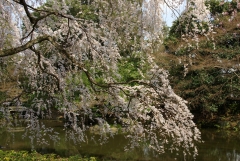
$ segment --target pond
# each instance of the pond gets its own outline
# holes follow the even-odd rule
[[[98,135],[94,136],[94,139],[89,139],[85,142],[80,143],[75,140],[82,139],[80,138],[73,137],[74,133],[72,130],[64,130],[62,121],[44,121],[44,124],[40,124],[40,126],[47,126],[42,130],[30,131],[26,128],[21,127],[8,129],[4,128],[0,129],[0,148],[3,150],[29,150],[27,151],[35,150],[41,153],[54,153],[63,157],[74,155],[91,156],[95,156],[105,160],[110,160],[153,161],[174,161],[176,160],[180,161],[185,159],[180,153],[179,155],[168,152],[160,155],[150,150],[147,146],[143,146],[133,150],[128,151],[124,151],[124,147],[127,145],[127,141],[123,135],[115,135],[115,137],[109,139],[107,143],[103,144],[96,143],[95,140],[101,139]],[[211,129],[202,129],[202,138],[205,142],[198,145],[199,150],[199,154],[196,159],[198,161],[240,161],[240,132],[222,131],[215,130]],[[187,158],[185,160],[191,160],[193,159]]]

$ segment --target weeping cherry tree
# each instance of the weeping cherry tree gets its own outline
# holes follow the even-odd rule
[[[29,127],[34,129],[34,121],[41,118],[51,117],[54,108],[63,113],[67,121],[66,126],[71,127],[78,135],[79,141],[86,141],[86,132],[97,124],[103,142],[116,134],[111,130],[110,125],[120,125],[130,142],[126,149],[137,147],[142,141],[147,142],[149,147],[162,154],[166,150],[178,151],[181,147],[184,154],[197,155],[196,143],[201,141],[200,132],[193,121],[193,117],[187,106],[187,102],[174,93],[169,83],[168,76],[168,71],[160,68],[155,64],[150,52],[151,46],[148,39],[158,39],[161,34],[162,20],[161,16],[164,10],[161,6],[165,3],[173,9],[185,2],[181,0],[169,2],[162,0],[151,0],[147,1],[137,0],[90,0],[86,1],[70,0],[0,0],[0,16],[1,26],[0,59],[14,66],[12,76],[16,79],[17,85],[21,90],[18,95],[10,100],[1,101],[1,106],[7,108],[7,102],[15,103],[16,106],[24,105],[28,110],[23,118],[31,120]],[[1,75],[7,74],[0,70]],[[1,77],[1,82],[6,80]]]

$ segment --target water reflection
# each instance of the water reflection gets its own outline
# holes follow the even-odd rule
[[[227,131],[221,131],[213,130],[207,129],[209,130],[204,129],[206,130],[202,130],[202,137],[205,142],[203,144],[199,145],[199,155],[196,160],[213,161],[213,160],[220,161],[240,161],[240,134],[239,132]]]
[[[124,151],[124,147],[129,143],[123,135],[117,135],[113,138],[110,137],[109,141],[105,144],[100,145],[95,141],[101,139],[99,136],[92,136],[80,143],[75,141],[73,136],[71,136],[75,134],[71,131],[63,129],[63,125],[61,122],[53,121],[48,121],[43,124],[39,124],[39,126],[45,126],[46,124],[45,130],[32,132],[28,131],[24,128],[19,128],[6,129],[2,128],[0,131],[0,141],[1,149],[10,150],[29,150],[33,149],[41,153],[55,153],[61,156],[67,156],[80,154],[83,155],[93,156],[97,156],[104,159],[119,160],[130,160],[153,161],[180,161],[184,160],[184,156],[180,154],[174,154],[169,152],[159,155],[155,152],[149,149],[147,145],[143,143],[139,148],[128,151]],[[228,132],[206,129],[205,130],[201,130],[204,143],[198,145],[199,149],[199,154],[196,159],[198,161],[240,161],[240,132]],[[192,158],[190,157],[185,160],[192,160]],[[53,126],[53,129],[49,128]],[[50,134],[52,135],[48,135],[47,132]]]

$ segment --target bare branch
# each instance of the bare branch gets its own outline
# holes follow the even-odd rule
[[[177,17],[178,17],[175,13],[176,11],[179,16],[180,14],[174,7],[170,6],[166,0],[164,0],[164,2],[167,6],[168,8],[172,10],[174,15]]]

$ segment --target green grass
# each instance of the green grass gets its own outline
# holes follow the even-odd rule
[[[0,160],[5,161],[96,161],[98,160],[94,157],[82,157],[78,155],[69,157],[70,158],[62,158],[58,156],[55,154],[45,154],[43,155],[36,152],[19,151],[15,151],[11,150],[12,151],[4,151],[0,150]]]

